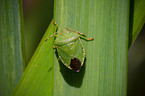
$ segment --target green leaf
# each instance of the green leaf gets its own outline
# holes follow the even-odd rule
[[[0,5],[0,96],[10,96],[16,86],[22,75],[23,71],[24,67],[25,69],[24,54],[24,50],[23,33],[23,25],[22,8],[22,4],[21,0],[1,0]]]
[[[67,27],[81,32],[82,33],[86,34],[87,38],[95,37],[93,41],[88,42],[81,40],[84,46],[86,53],[86,59],[81,71],[77,73],[65,67],[62,63],[57,61],[57,52],[54,52],[52,48],[53,46],[53,37],[46,42],[44,42],[46,38],[53,34],[55,30],[54,25],[51,23],[47,31],[39,45],[28,66],[16,88],[13,95],[16,96],[40,95],[45,96],[105,96],[125,96],[127,92],[126,93],[127,85],[127,65],[128,43],[129,9],[129,0],[108,0],[110,1],[102,0],[99,1],[95,0],[56,0],[54,4],[55,4],[54,12],[55,16],[54,17],[58,26],[58,30],[64,27]]]
[[[46,42],[45,43],[46,38],[51,37],[49,36],[53,34],[54,31],[55,33],[56,28],[53,23],[51,23],[39,45],[37,49],[29,63],[29,64],[22,77],[15,90],[13,95],[16,96],[27,96],[31,95],[46,96],[52,96],[53,92],[53,88],[54,74],[54,65],[53,67],[54,61],[54,52],[52,46],[53,48],[53,42],[54,38],[53,37],[51,38]]]
[[[143,0],[131,0],[130,3],[131,1],[130,6],[131,6],[130,9],[130,19],[129,34],[129,49],[131,46],[134,42],[138,35],[141,29],[145,22],[145,1]]]
[[[64,65],[57,62],[54,65],[54,96],[125,96],[127,91],[127,64],[128,44],[128,40],[129,8],[129,0],[108,0],[110,1],[104,0],[72,0],[68,2],[68,0],[55,0],[55,20],[59,27],[58,30],[59,30],[63,27],[67,27],[72,29],[77,30],[85,34],[86,34],[87,38],[94,37],[94,41],[88,42],[82,40],[86,53],[86,61],[80,73],[76,73],[66,68]]]

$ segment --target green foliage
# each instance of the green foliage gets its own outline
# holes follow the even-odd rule
[[[88,42],[82,39],[82,43],[85,49],[86,56],[84,64],[81,71],[77,73],[67,68],[58,60],[58,56],[57,52],[53,50],[54,37],[50,38],[47,42],[45,42],[46,38],[50,37],[56,30],[56,26],[51,22],[47,30],[35,52],[28,65],[22,77],[21,76],[25,65],[23,68],[24,60],[24,56],[23,29],[23,24],[21,0],[17,1],[9,0],[1,0],[0,7],[0,86],[0,95],[5,96],[11,95],[12,91],[14,96],[29,96],[33,95],[44,96],[125,96],[127,92],[127,61],[128,49],[131,45],[137,36],[139,32],[145,21],[145,4],[144,0],[131,0],[129,5],[129,0],[68,0],[55,0],[54,5],[54,20],[58,25],[58,30],[67,27],[78,31],[82,33],[86,34],[87,38],[94,37],[94,41]],[[36,30],[34,24],[29,24],[33,26],[32,29],[33,32],[30,35],[36,31],[38,27],[37,26]],[[29,42],[29,43],[34,41],[29,41],[30,37],[29,39],[25,40]],[[17,84],[18,80],[19,81],[18,86]],[[27,25],[30,27],[27,30],[32,27]],[[21,80],[19,82],[20,76]],[[33,20],[35,21],[35,17]]]
[[[56,28],[53,23],[51,23],[43,38],[38,47],[27,67],[27,68],[16,88],[16,89],[13,95],[16,96],[27,96],[31,95],[46,96],[52,96],[53,92],[53,88],[54,69],[54,65],[53,67],[54,61],[54,52],[52,46],[53,48],[53,43],[54,37],[50,38],[47,42],[45,42],[46,38],[51,37],[49,36],[53,34],[54,31],[55,33]]]
[[[141,29],[145,22],[145,10],[144,12],[145,8],[145,1],[143,0],[130,0],[130,16],[129,20],[130,18],[129,31],[129,48],[130,48],[132,44],[133,44],[139,33]]]
[[[0,5],[0,96],[10,96],[13,91],[15,88],[22,75],[24,67],[24,53],[23,32],[23,28],[22,7],[21,0],[17,1],[18,0],[1,0]]]
[[[91,42],[82,41],[86,52],[86,60],[84,65],[82,69],[79,73],[72,72],[71,70],[67,69],[61,64],[56,61],[54,65],[54,96],[126,96],[127,76],[127,63],[128,41],[128,29],[129,19],[128,21],[129,13],[129,2],[126,0],[113,0],[109,1],[103,0],[99,1],[95,0],[75,0],[71,1],[63,0],[56,0],[55,5],[56,9],[55,10],[55,20],[59,27],[59,30],[64,27],[67,27],[79,31],[83,33],[88,37],[94,37],[95,39]]]

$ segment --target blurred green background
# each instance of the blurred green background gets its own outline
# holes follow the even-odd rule
[[[142,28],[142,29],[139,34],[135,41],[129,50],[128,55],[128,96],[145,96],[145,81],[144,83],[145,79],[145,24]]]
[[[26,58],[25,56],[26,60],[26,64],[28,64],[28,63],[36,49],[41,39],[49,25],[53,17],[53,13],[54,1],[52,0],[22,0],[23,2],[23,7],[24,23],[24,36],[25,44],[25,48],[26,54],[25,52]]]

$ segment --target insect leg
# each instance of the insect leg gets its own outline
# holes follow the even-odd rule
[[[56,22],[52,21],[56,26],[58,29],[58,24],[57,26]]]
[[[51,47],[54,49],[58,47],[56,46]]]
[[[80,34],[84,36],[87,36],[85,34],[81,33],[78,31],[71,29],[70,29],[66,27],[67,30],[75,31],[75,32]]]
[[[58,60],[61,60],[59,57]]]
[[[51,38],[51,37],[57,35],[55,34],[61,31],[58,31],[56,32],[50,36],[50,37],[46,39],[45,42],[50,38]],[[60,32],[60,34],[61,34],[61,33]]]
[[[50,37],[45,40],[45,42],[50,38],[55,35],[55,34],[59,32],[58,30],[57,32],[56,32],[50,36]],[[56,31],[58,29],[58,25],[53,21],[52,21],[55,25],[56,27]]]
[[[50,37],[45,40],[45,42],[50,38],[56,34],[58,32],[55,32],[55,33],[50,36]]]
[[[86,37],[79,35],[80,37],[88,41],[90,41],[94,39],[94,38],[87,39]]]

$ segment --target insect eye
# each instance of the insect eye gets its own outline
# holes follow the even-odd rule
[[[80,60],[76,59],[78,58],[75,58],[71,59],[70,67],[74,70],[74,71],[79,72],[81,68],[81,64]]]

